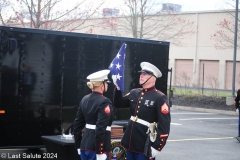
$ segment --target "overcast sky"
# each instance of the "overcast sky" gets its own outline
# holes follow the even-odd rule
[[[178,4],[182,6],[182,10],[183,12],[188,11],[207,11],[211,10],[230,9],[235,9],[232,7],[230,8],[226,6],[226,1],[233,1],[231,0],[155,0],[155,3],[156,2],[163,3],[167,3]],[[66,0],[61,0],[61,1],[56,8],[63,10],[72,9],[78,2],[85,1],[84,5],[83,3],[82,5],[83,9],[85,7],[89,8],[89,6],[91,6],[90,8],[94,8],[94,3],[97,7],[97,1],[100,2],[100,0],[70,0],[72,1]],[[125,5],[124,4],[125,0],[102,0],[105,1],[104,5],[100,7],[100,11],[104,8],[111,8],[120,9],[120,10],[127,6]],[[12,15],[13,13],[6,8],[6,11],[5,16],[8,17]],[[162,6],[160,5],[156,5],[156,7],[152,9],[155,10],[160,10],[159,6]],[[235,7],[235,3],[231,5]],[[91,5],[88,4],[90,1]],[[16,0],[11,0],[14,1]]]
[[[226,1],[228,0],[156,0],[156,1],[168,3],[178,4],[182,5],[182,11],[199,11],[214,10],[225,9],[230,8],[226,6]],[[121,6],[122,5],[124,0],[106,0],[106,6],[112,7],[117,5],[116,4]],[[234,3],[233,5],[235,5]],[[231,9],[233,9],[232,7]],[[113,2],[115,3],[112,3]]]
[[[182,11],[195,11],[212,10],[217,10],[225,8],[225,9],[227,8],[225,7],[230,8],[226,6],[226,1],[227,0],[165,0],[170,3],[178,4],[182,5]]]

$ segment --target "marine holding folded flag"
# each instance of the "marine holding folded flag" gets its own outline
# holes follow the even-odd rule
[[[107,69],[108,70],[103,70],[96,72],[86,77],[91,81],[87,82],[88,87],[93,91],[89,94],[83,97],[79,105],[75,121],[74,122],[74,131],[75,145],[80,156],[82,160],[106,160],[111,150],[111,127],[113,119],[114,118],[112,105],[111,101],[107,98],[103,96],[103,92],[106,92],[108,88],[108,74],[111,72]],[[82,131],[84,127],[84,132],[82,137]]]
[[[161,77],[162,75],[161,71],[157,67],[152,64],[147,62],[143,62],[140,64],[141,68],[139,82],[142,88],[137,88],[133,89],[128,93],[124,96],[122,96],[123,90],[124,89],[120,87],[125,85],[119,84],[119,82],[123,82],[124,75],[116,72],[115,70],[124,71],[124,60],[123,62],[119,59],[125,57],[126,45],[125,43],[121,48],[116,57],[111,64],[109,68],[113,76],[113,81],[116,86],[117,90],[115,91],[114,104],[115,107],[120,108],[130,107],[131,116],[121,141],[121,145],[126,149],[126,156],[127,160],[145,160],[154,159],[161,151],[166,144],[170,131],[170,124],[171,120],[170,113],[170,109],[167,97],[160,91],[155,88],[156,79]]]

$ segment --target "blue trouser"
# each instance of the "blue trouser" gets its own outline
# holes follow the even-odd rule
[[[240,136],[240,112],[239,110],[239,115],[238,128],[238,136]]]
[[[81,160],[96,160],[96,152],[92,152],[84,150],[79,151],[81,152],[80,156]],[[108,153],[107,155],[107,160],[108,158]]]
[[[150,158],[145,156],[144,154],[136,153],[132,152],[127,150],[126,152],[126,156],[127,160],[149,160]],[[155,158],[151,158],[151,160],[155,160]]]

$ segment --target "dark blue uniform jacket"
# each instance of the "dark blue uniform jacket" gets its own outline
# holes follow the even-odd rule
[[[78,111],[74,123],[74,132],[75,144],[76,148],[80,148],[82,150],[95,151],[97,155],[98,154],[101,154],[105,152],[109,152],[111,149],[111,132],[106,130],[106,126],[111,126],[113,121],[114,115],[112,104],[110,100],[101,94],[97,92],[92,92],[91,94],[84,96],[79,105]],[[85,128],[85,124],[96,125],[96,129],[91,129]],[[82,131],[84,127],[84,131],[83,136],[82,135]]]
[[[155,141],[152,145],[152,147],[159,151],[161,151],[165,145],[169,135],[171,118],[170,115],[170,109],[167,97],[161,92],[154,87],[146,89],[139,88],[133,89],[127,94],[123,97],[121,91],[116,91],[115,93],[114,106],[119,108],[124,107],[130,107],[130,111],[132,116],[137,116],[137,117],[150,123],[157,122],[157,137]],[[121,145],[128,150],[138,153],[143,153],[145,144],[147,137],[147,133],[148,127],[142,124],[129,120],[128,124],[123,137],[121,141]]]

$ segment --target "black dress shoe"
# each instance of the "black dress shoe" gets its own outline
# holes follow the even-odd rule
[[[237,136],[236,138],[240,143],[240,136]]]

